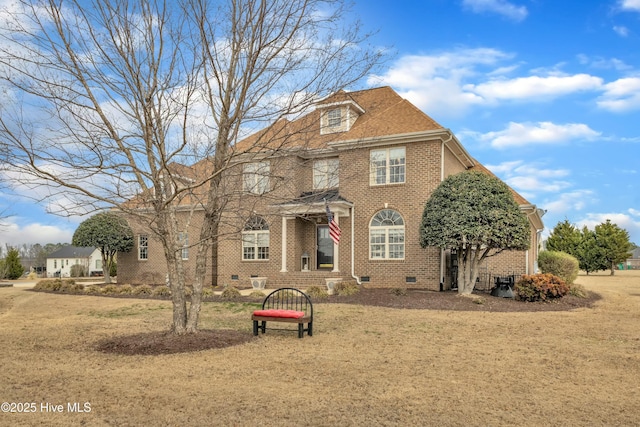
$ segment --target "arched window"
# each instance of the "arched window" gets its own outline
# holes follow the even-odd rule
[[[256,216],[252,216],[247,222],[242,233],[243,260],[269,260],[269,239],[270,241],[269,228],[267,222],[263,218]]]
[[[369,231],[370,251],[370,259],[404,259],[405,247],[405,227],[403,218],[397,211],[390,209],[383,209],[374,215],[370,223]]]

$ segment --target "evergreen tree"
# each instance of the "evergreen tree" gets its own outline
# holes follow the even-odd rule
[[[603,260],[611,271],[611,275],[614,275],[615,267],[616,264],[622,262],[631,257],[631,245],[628,232],[614,224],[610,220],[606,220],[606,222],[595,226],[595,234],[597,245],[602,251]]]
[[[497,178],[480,172],[466,171],[446,178],[434,191],[424,208],[420,230],[420,243],[422,247],[433,246],[445,249],[456,249],[459,257],[458,284],[458,293],[469,294],[473,291],[478,275],[480,263],[488,256],[492,256],[504,250],[526,250],[530,243],[530,232],[528,220],[520,210],[508,186]]]
[[[595,232],[584,226],[581,233],[582,238],[578,247],[578,253],[577,257],[579,261],[579,266],[581,270],[585,271],[588,276],[589,273],[608,269],[609,267],[606,262],[601,249],[598,245]]]
[[[546,249],[550,251],[562,252],[570,254],[579,259],[579,246],[582,239],[580,231],[566,219],[562,222],[559,222],[554,228],[547,240]]]
[[[118,251],[127,252],[133,248],[134,244],[134,238],[133,233],[126,220],[116,214],[108,212],[104,212],[95,215],[82,222],[73,235],[72,242],[74,246],[97,247],[101,253],[104,278],[106,283],[111,283],[111,267],[115,262],[115,258]]]
[[[8,252],[3,264],[5,275],[7,279],[14,280],[20,278],[24,272],[24,268],[21,263],[19,251],[15,248],[11,248]]]

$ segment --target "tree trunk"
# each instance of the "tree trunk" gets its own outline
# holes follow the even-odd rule
[[[106,255],[105,250],[104,247],[101,251],[102,264],[104,283],[108,284],[112,283],[110,273],[110,267],[107,254]],[[89,266],[89,275],[91,270],[91,266]]]

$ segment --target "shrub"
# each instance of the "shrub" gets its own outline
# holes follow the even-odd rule
[[[306,294],[313,299],[324,299],[329,297],[327,290],[319,286],[311,286],[306,290]]]
[[[390,293],[393,295],[398,296],[406,296],[407,294],[407,289],[402,287],[400,288],[394,288],[390,289]]]
[[[171,294],[171,292],[168,286],[164,285],[162,285],[153,289],[152,294],[154,296],[158,296],[163,297],[172,295]]]
[[[353,295],[359,292],[360,290],[355,280],[349,280],[347,281],[342,281],[335,284],[334,290],[335,294],[348,296],[349,295]]]
[[[132,294],[134,289],[132,285],[128,284],[124,284],[124,285],[119,286],[119,290],[121,294]]]
[[[101,293],[104,294],[110,295],[111,294],[118,294],[119,292],[120,291],[118,286],[113,284],[109,284],[101,288]]]
[[[585,289],[582,285],[574,283],[569,286],[569,295],[570,295],[581,298],[586,298],[586,291]]]
[[[34,280],[38,278],[38,276],[36,272],[30,272],[27,277],[27,279],[32,280]]]
[[[55,292],[59,291],[63,283],[61,279],[58,278],[53,280],[50,283],[49,290]]]
[[[262,299],[266,296],[265,293],[259,290],[253,290],[249,295],[249,297],[257,299]]]
[[[538,264],[541,272],[551,274],[557,276],[562,279],[565,283],[571,285],[577,277],[579,269],[579,261],[573,256],[564,252],[548,251],[543,251],[539,253],[538,260]]]
[[[101,287],[97,285],[89,285],[89,286],[85,288],[85,293],[90,294],[97,294],[101,293]]]
[[[152,287],[149,285],[144,284],[134,287],[132,294],[136,295],[151,295],[152,293]]]
[[[71,287],[71,292],[74,293],[83,293],[84,291],[85,286],[82,284],[78,283],[74,283]]]
[[[52,284],[53,284],[53,280],[46,279],[38,281],[35,285],[33,289],[39,291],[46,291],[51,290]]]
[[[561,298],[569,292],[569,288],[564,281],[560,278],[551,274],[536,274],[532,275],[523,275],[516,283],[514,289],[518,300],[527,301],[545,301],[556,298]]]
[[[214,288],[209,286],[210,287],[203,287],[202,294],[202,298],[210,298],[214,296],[215,294]]]
[[[241,295],[240,291],[236,288],[232,286],[227,286],[224,290],[221,295],[221,298],[226,299],[234,299],[240,297]]]
[[[87,271],[86,267],[80,264],[75,264],[70,267],[70,275],[73,277],[84,277],[87,275]]]
[[[59,288],[58,287],[58,292],[66,293],[70,293],[74,291],[73,290],[74,283],[70,283],[67,281],[62,281],[62,282]]]

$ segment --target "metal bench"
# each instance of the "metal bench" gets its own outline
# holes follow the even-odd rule
[[[253,334],[257,336],[260,329],[264,335],[267,328],[267,322],[298,323],[298,337],[303,338],[305,330],[309,336],[313,336],[313,306],[309,297],[303,292],[294,288],[280,288],[270,293],[263,302],[261,310],[255,310],[252,315],[253,327]],[[279,329],[270,327],[269,329]],[[280,329],[283,330],[292,330],[290,329]]]

